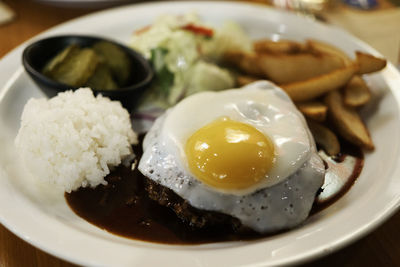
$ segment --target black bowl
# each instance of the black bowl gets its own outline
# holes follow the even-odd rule
[[[150,64],[145,58],[135,51],[125,46],[110,40],[103,38],[94,36],[72,35],[66,35],[62,36],[56,36],[47,38],[34,42],[25,48],[22,58],[25,69],[33,80],[48,97],[56,96],[60,92],[68,90],[75,90],[79,88],[58,82],[42,74],[41,71],[47,62],[69,45],[76,44],[81,47],[89,47],[99,41],[106,41],[115,44],[123,50],[130,59],[132,72],[129,79],[128,85],[114,90],[102,90],[92,89],[95,95],[100,94],[114,100],[120,101],[124,107],[130,110],[135,106],[142,93],[149,87],[154,76],[154,72]]]

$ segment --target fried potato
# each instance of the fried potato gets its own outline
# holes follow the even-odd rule
[[[336,47],[330,44],[321,41],[315,40],[307,40],[306,43],[307,49],[311,50],[312,51],[317,51],[326,53],[337,56],[338,57],[342,59],[345,65],[350,65],[352,62],[351,58],[343,51]]]
[[[230,64],[239,69],[246,74],[258,76],[272,81],[278,84],[284,84],[303,80],[327,73],[345,66],[343,60],[335,56],[327,54],[299,53],[301,54],[275,54],[271,53],[255,54],[247,53],[240,51],[230,51],[224,54],[224,62]]]
[[[304,80],[324,74],[340,68],[344,66],[343,60],[335,56],[327,54],[299,53],[301,54],[279,54],[265,53],[263,54],[258,54],[255,58],[255,63],[260,69],[264,76],[269,79],[278,84],[284,84]]]
[[[358,51],[356,51],[356,61],[359,66],[358,74],[366,74],[375,72],[381,70],[386,67],[387,61],[384,59],[375,57],[375,56],[365,53]]]
[[[367,129],[356,110],[360,106],[365,105],[371,98],[371,92],[360,75],[382,70],[386,65],[386,60],[361,52],[357,52],[354,59],[340,49],[323,41],[313,40],[308,40],[302,43],[288,40],[282,40],[277,42],[270,40],[258,40],[253,45],[255,53],[248,53],[240,51],[231,51],[224,54],[224,61],[235,67],[244,74],[237,77],[238,86],[242,86],[260,79],[267,79],[281,86],[296,104],[298,108],[311,123],[313,134],[317,142],[330,155],[334,155],[340,152],[340,145],[335,134],[337,134],[354,144],[368,150],[374,149],[374,145]],[[327,115],[332,119],[335,133],[331,130],[320,123],[326,120]],[[317,101],[316,99],[323,99],[323,103]]]
[[[287,40],[274,41],[266,39],[262,39],[264,40],[259,40],[255,42],[254,42],[253,46],[256,53],[278,53],[293,54],[303,52],[307,49],[306,48],[304,44],[298,42]]]
[[[321,146],[326,153],[331,156],[337,155],[340,151],[340,144],[336,135],[329,129],[323,125],[319,123],[312,120],[307,120],[307,123],[316,143]]]
[[[327,112],[327,107],[324,103],[317,101],[311,101],[309,102],[301,102],[296,104],[297,108],[303,113],[303,115],[309,118],[319,122],[325,121]]]
[[[368,150],[374,150],[374,145],[367,128],[354,108],[346,106],[343,101],[341,95],[339,91],[331,91],[325,96],[324,101],[328,107],[328,112],[334,124],[337,129],[339,134],[345,139],[352,143]]]
[[[261,79],[258,78],[253,76],[243,75],[238,75],[236,78],[236,82],[239,87],[241,87],[256,81]]]
[[[371,92],[364,80],[359,76],[355,75],[345,87],[343,90],[344,97],[343,95],[344,102],[347,106],[354,107],[359,107],[365,105],[371,98]]]
[[[327,74],[320,75],[320,76],[305,80],[288,84],[280,85],[288,94],[294,102],[298,102],[311,100],[323,95],[329,91],[336,90],[344,86],[352,77],[357,70],[357,65],[352,64]]]
[[[229,64],[243,72],[249,75],[255,76],[259,76],[265,78],[267,78],[262,72],[256,63],[257,63],[256,54],[246,53],[242,51],[236,50],[233,50],[225,52],[222,58],[223,62]]]

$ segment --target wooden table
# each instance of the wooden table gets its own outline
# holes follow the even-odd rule
[[[341,250],[329,256],[306,265],[309,266],[400,266],[400,211],[388,221],[372,233],[352,245]],[[16,11],[17,17],[13,22],[7,25],[0,26],[0,58],[2,57],[12,49],[31,37],[55,25],[73,18],[95,11],[94,9],[73,9],[53,7],[22,0],[6,0],[5,2]],[[31,266],[75,266],[71,264],[56,258],[28,244],[10,232],[0,224],[0,266],[10,267]]]

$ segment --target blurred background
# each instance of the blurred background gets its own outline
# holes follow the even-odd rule
[[[396,65],[400,64],[400,0],[248,0],[256,3],[292,11],[304,16],[342,27],[369,44],[380,52],[390,61]],[[7,36],[7,41],[2,43],[0,47],[0,58],[14,47],[33,36],[51,27],[67,20],[109,7],[149,1],[137,0],[52,0],[0,0],[0,36]]]

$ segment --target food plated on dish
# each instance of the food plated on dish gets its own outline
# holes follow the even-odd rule
[[[370,90],[358,75],[378,71],[385,67],[387,61],[357,52],[368,60],[353,61],[342,52],[328,45],[311,41],[305,45],[297,42],[261,40],[253,45],[240,26],[232,22],[217,30],[204,26],[195,13],[180,15],[163,15],[155,23],[137,31],[131,41],[131,46],[136,48],[151,61],[156,71],[155,81],[144,98],[132,112],[132,116],[142,109],[155,108],[148,96],[156,103],[166,103],[157,107],[163,112],[145,134],[142,145],[143,154],[140,158],[132,152],[131,146],[137,143],[127,112],[100,95],[94,99],[89,88],[61,93],[49,100],[30,100],[23,110],[21,126],[15,142],[28,169],[37,177],[61,187],[68,193],[67,198],[79,210],[78,214],[92,222],[85,194],[88,190],[81,190],[78,198],[74,192],[80,188],[99,186],[104,192],[91,209],[111,209],[106,216],[110,225],[114,225],[113,212],[125,205],[133,206],[125,215],[135,214],[138,195],[147,194],[148,198],[170,209],[187,228],[215,233],[218,228],[229,234],[238,234],[237,240],[244,239],[239,233],[271,234],[298,226],[307,218],[316,199],[325,191],[336,192],[326,198],[334,199],[342,190],[338,185],[335,191],[329,189],[330,183],[324,183],[324,177],[332,172],[329,167],[341,170],[343,158],[328,166],[318,154],[314,138],[318,137],[317,142],[325,145],[321,153],[330,153],[330,162],[347,155],[340,147],[338,139],[332,131],[334,122],[340,135],[361,148],[374,149],[367,128],[352,105],[346,105],[346,99],[355,96],[366,100],[360,104],[366,104],[370,98]],[[91,82],[90,73],[99,73],[98,69],[110,65],[109,79],[102,79],[105,85],[99,84],[110,90],[117,87],[112,77],[128,79],[130,68],[126,55],[113,46],[102,49],[104,42],[96,42],[92,48],[81,49],[75,44],[70,44],[43,66],[43,74],[74,87],[83,75]],[[135,172],[143,182],[135,186],[121,207],[108,208],[107,203],[115,200],[109,195],[108,180],[132,179]],[[318,116],[325,126],[310,118],[315,135],[310,130],[305,119],[293,101],[307,108],[310,100],[332,116],[330,122],[324,114]],[[336,172],[340,180],[347,181],[341,187],[351,184],[361,171],[363,156],[356,155],[351,174]],[[133,229],[140,225],[143,231],[153,231],[153,224],[163,224],[151,213],[131,223]],[[243,86],[243,76],[219,65],[229,62],[248,75],[245,87],[232,89],[233,85]],[[128,159],[134,160],[130,173],[121,175],[112,171]],[[109,58],[116,64],[99,64],[95,54],[99,50],[103,58]],[[350,81],[353,76],[360,81],[354,87]],[[102,227],[111,231],[119,231],[103,223]],[[325,105],[316,101],[325,97]],[[323,48],[330,49],[337,54],[326,52]],[[114,190],[113,195],[123,194],[118,190]],[[87,59],[90,51],[94,59]],[[271,82],[282,84],[281,88]]]
[[[70,89],[77,89],[84,86],[90,87],[96,94],[100,93],[114,100],[119,100],[127,109],[131,109],[136,103],[134,100],[138,98],[149,85],[154,75],[154,73],[149,63],[140,54],[125,46],[117,42],[96,36],[78,35],[60,35],[42,39],[32,43],[24,50],[22,58],[23,64],[27,72],[40,89],[49,97],[55,96],[60,92]]]
[[[142,106],[131,112],[134,129],[140,133],[140,126],[147,133],[143,142],[143,156],[135,152],[136,159],[122,155],[119,160],[130,162],[130,168],[122,167],[110,168],[111,173],[93,189],[85,183],[77,183],[85,187],[66,195],[69,205],[83,218],[112,232],[125,235],[91,219],[82,213],[85,195],[97,195],[98,204],[106,206],[116,195],[126,194],[121,201],[126,206],[134,206],[144,198],[159,210],[170,210],[170,215],[190,231],[206,231],[209,224],[225,230],[231,226],[233,233],[257,232],[230,239],[191,241],[186,243],[207,243],[218,241],[260,239],[266,238],[266,234],[279,233],[276,238],[283,237],[280,231],[295,227],[294,232],[309,228],[310,221],[301,224],[307,217],[316,196],[321,195],[320,189],[324,179],[325,165],[335,164],[338,160],[337,144],[332,146],[332,138],[318,144],[325,152],[317,155],[315,141],[317,134],[311,133],[304,118],[285,92],[290,92],[284,83],[259,81],[240,88],[236,85],[216,89],[221,92],[212,93],[202,92],[200,85],[192,92],[184,86],[185,91],[173,90],[175,97],[170,97],[169,92],[161,98],[171,102],[161,103],[154,95],[154,91],[145,96]],[[215,67],[222,67],[219,78],[224,82],[236,82],[239,74],[251,80],[255,74],[247,73],[233,62],[218,62]],[[141,177],[139,193],[130,195],[122,189],[130,188],[135,191],[135,187],[120,186],[121,192],[116,191],[119,183],[124,183],[124,175],[128,177],[137,172]],[[319,131],[329,136],[346,135],[334,128],[333,132],[327,120],[314,122]],[[86,117],[88,112],[81,112],[84,123],[76,122],[80,130],[102,128],[102,123],[91,124],[91,120]],[[159,71],[155,85],[166,84],[163,80],[158,80],[160,73],[169,74],[163,67],[162,59],[169,54],[161,50],[152,60],[158,57]],[[138,220],[142,228],[151,227],[152,223],[163,220],[154,213]],[[329,97],[324,93],[312,96],[313,100],[321,95],[324,99],[315,106],[322,110],[330,109]],[[319,75],[311,81],[332,80],[331,73],[342,72],[342,67]],[[88,148],[97,147],[107,149],[101,138],[94,134]],[[196,77],[195,70],[210,69],[213,61],[200,62],[200,67],[194,67],[198,62],[194,62],[191,76]],[[341,154],[348,154],[346,147],[351,146],[339,138]],[[179,88],[180,84],[174,84],[175,78],[181,76],[184,81],[185,73],[178,73],[170,83],[171,88]],[[184,243],[180,237],[174,241],[150,240],[165,243]],[[194,29],[198,30],[200,26],[193,24],[185,29],[186,33]],[[301,86],[291,88],[303,88],[309,86],[306,79],[301,80]],[[243,57],[249,57],[253,51],[241,51]],[[318,221],[318,213],[311,216],[311,222]],[[161,114],[150,128],[151,119]],[[100,156],[86,147],[84,151]],[[206,105],[204,112],[194,112],[194,107],[200,111]],[[240,179],[235,175],[240,172],[245,179]],[[352,153],[353,158],[360,158],[358,153]],[[201,36],[211,43],[210,36]],[[61,152],[62,157],[69,157],[68,153]],[[356,112],[352,118],[361,119]],[[365,145],[357,140],[356,146]],[[231,49],[230,53],[237,53],[237,49]],[[212,156],[225,153],[224,157]],[[222,131],[229,134],[218,136]],[[352,167],[353,171],[356,165],[350,162]],[[139,235],[138,239],[147,240]],[[339,88],[334,88],[327,91],[334,91]],[[245,175],[254,170],[254,174]],[[375,142],[375,149],[380,147]],[[345,65],[343,69],[351,68]],[[110,211],[116,214],[118,210]],[[140,150],[140,146],[133,149]],[[77,161],[83,165],[84,161]]]

